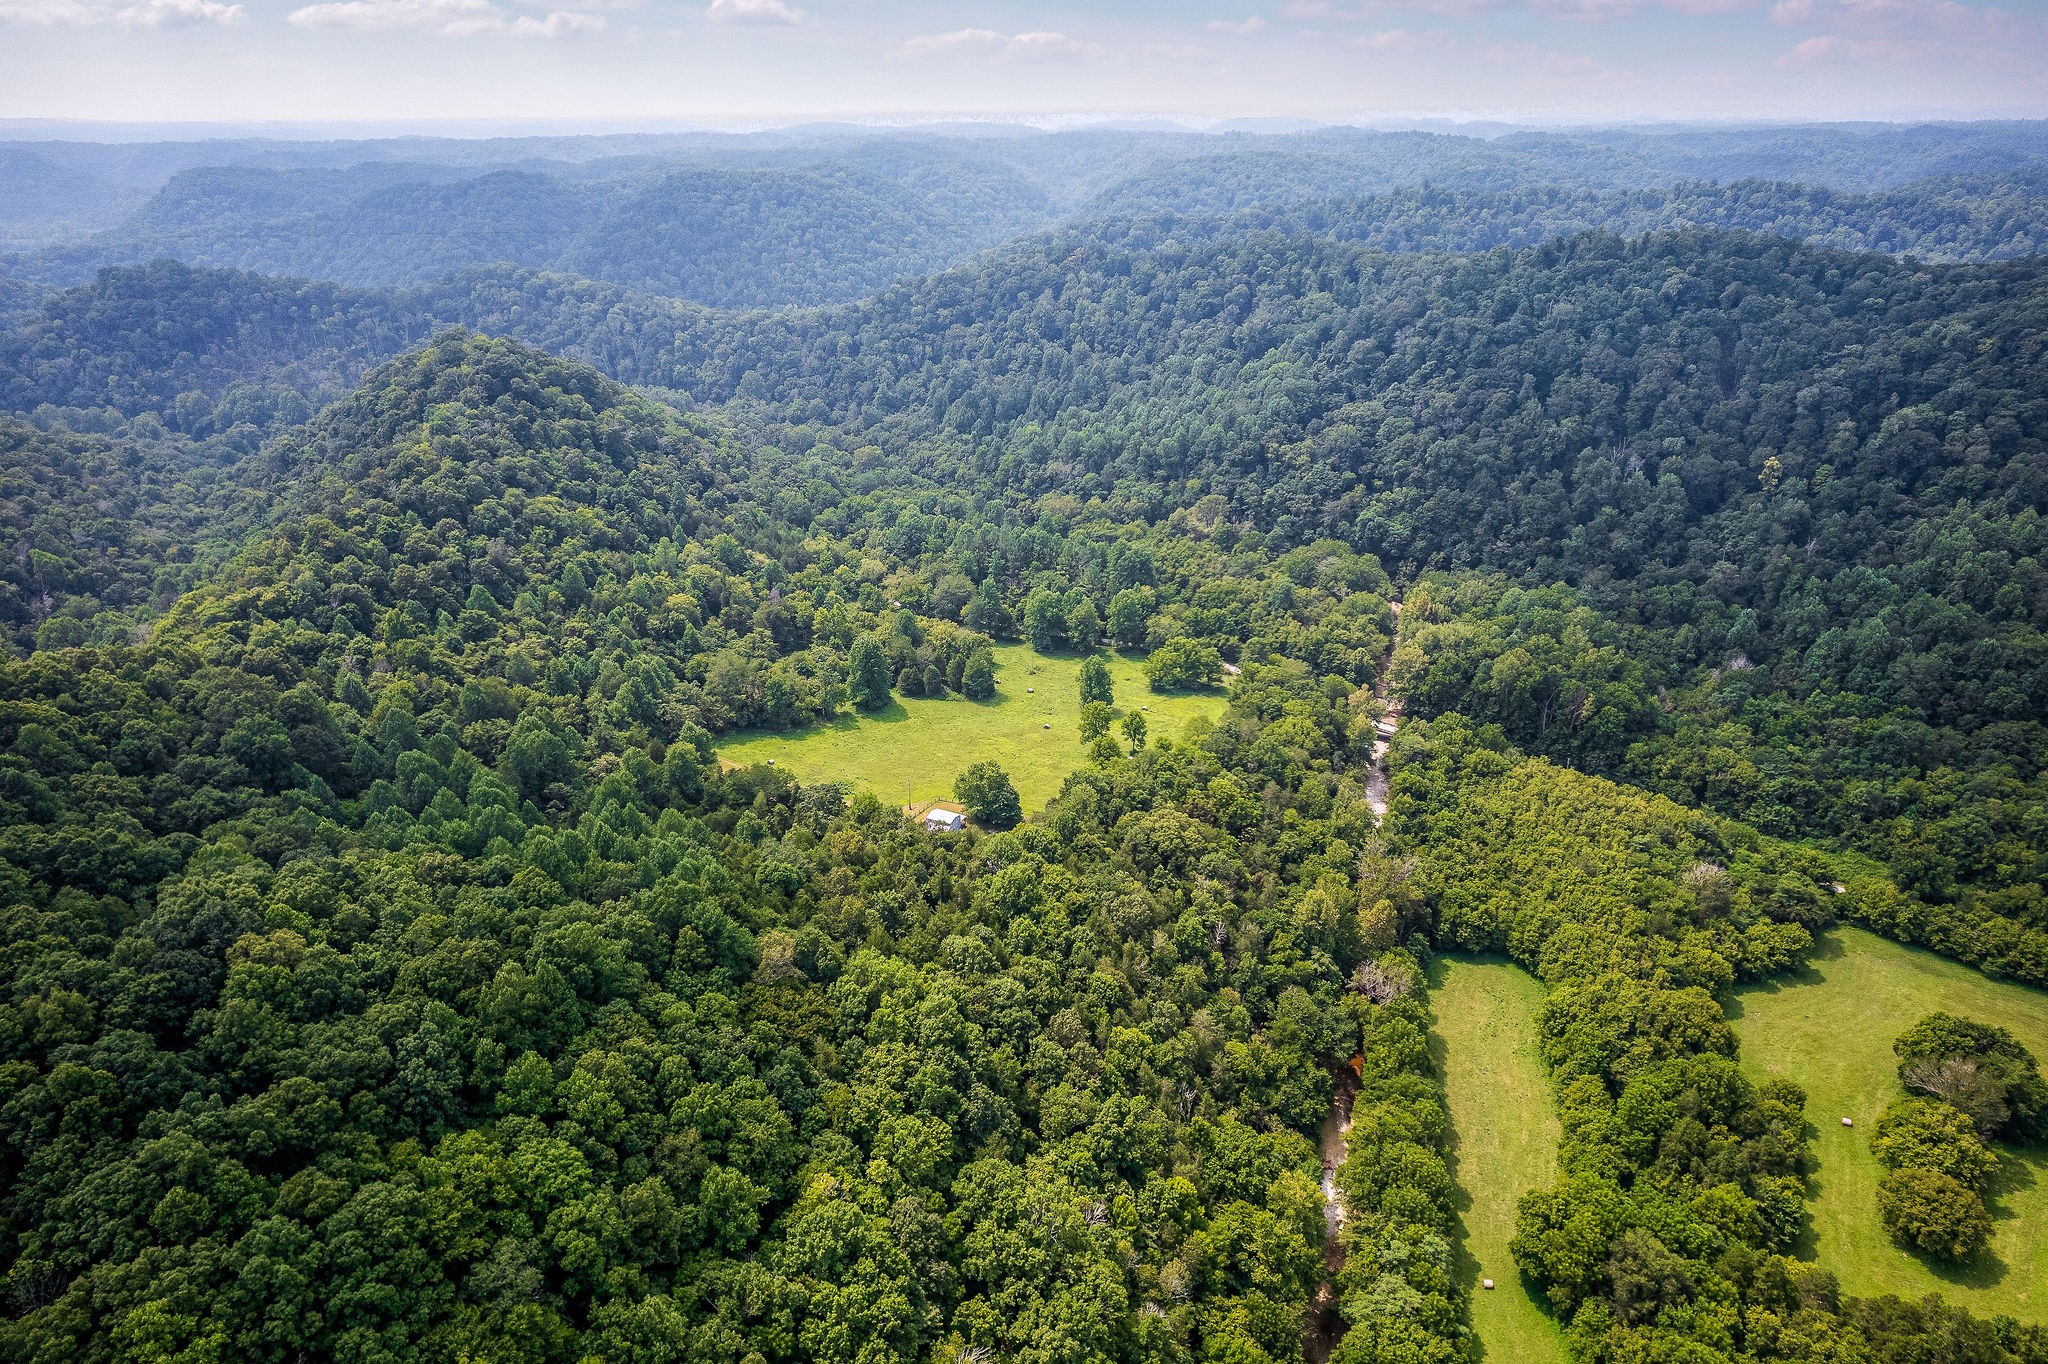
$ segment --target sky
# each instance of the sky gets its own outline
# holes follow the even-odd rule
[[[1425,116],[1571,121],[1934,118],[2048,116],[2048,0],[1270,0],[1098,0],[1092,4],[1030,4],[1001,0],[0,0],[0,118],[170,122],[481,121],[693,122],[725,126],[823,119],[1135,115],[1184,118],[1297,117],[1337,122]]]

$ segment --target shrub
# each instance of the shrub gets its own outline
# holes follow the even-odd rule
[[[1980,1193],[1998,1167],[1998,1158],[1985,1146],[1967,1114],[1949,1104],[1923,1099],[1906,1098],[1892,1104],[1881,1118],[1871,1144],[1874,1155],[1889,1169],[1923,1169],[1938,1172]]]
[[[1891,1171],[1880,1183],[1878,1193],[1880,1214],[1886,1231],[1904,1247],[1949,1261],[1965,1261],[1984,1247],[1991,1237],[1992,1224],[1984,1202],[1976,1192],[1950,1176],[1931,1169],[1909,1168]]]

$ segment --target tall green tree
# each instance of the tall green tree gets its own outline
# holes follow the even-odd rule
[[[1098,702],[1113,706],[1115,701],[1112,678],[1107,663],[1098,655],[1092,654],[1082,662],[1079,674],[1080,700],[1084,707],[1091,702]]]
[[[971,765],[955,780],[954,789],[972,819],[988,828],[999,830],[1014,827],[1022,817],[1020,798],[1008,774],[993,761],[983,761]]]
[[[889,655],[879,640],[872,635],[863,635],[854,640],[848,656],[848,695],[853,704],[862,710],[875,710],[887,705],[891,697],[892,679]]]

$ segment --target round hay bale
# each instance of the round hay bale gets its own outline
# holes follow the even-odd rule
[[[1848,1117],[1843,1117],[1841,1121],[1844,1128],[1853,1127],[1853,1120]]]
[[[1493,1290],[1495,1286],[1494,1280],[1485,1277],[1482,1281],[1482,1288],[1489,1291]]]

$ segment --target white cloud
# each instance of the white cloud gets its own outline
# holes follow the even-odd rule
[[[538,19],[528,16],[521,16],[513,20],[505,31],[514,36],[552,39],[587,32],[595,32],[606,28],[606,21],[602,15],[592,13],[571,11],[553,11]]]
[[[1823,59],[1838,47],[1840,40],[1828,34],[1803,40],[1778,58],[1776,63],[1780,68],[1807,64]]]
[[[1266,21],[1262,16],[1253,15],[1241,21],[1219,20],[1211,21],[1204,26],[1211,32],[1241,35],[1249,35],[1266,28]]]
[[[99,9],[75,0],[0,0],[0,20],[34,24],[95,23],[102,17]]]
[[[2048,28],[1995,7],[1977,7],[1950,0],[1778,0],[1769,17],[1783,27],[1821,29],[1779,56],[1775,64],[1782,69],[1828,64],[1881,65],[1900,71],[1943,73],[1971,67],[2017,75],[2036,72],[2048,66]]]
[[[794,24],[800,22],[805,12],[784,0],[712,0],[706,11],[706,18],[717,22]]]
[[[0,22],[89,26],[111,22],[127,27],[168,28],[210,24],[233,25],[247,19],[244,5],[213,0],[141,0],[122,6],[91,0],[0,0]]]
[[[905,42],[900,50],[902,55],[912,57],[951,52],[979,51],[993,55],[1024,56],[1102,56],[1105,50],[1100,45],[1078,41],[1058,32],[1038,31],[1009,34],[986,28],[967,28],[946,33],[916,36]]]
[[[1373,50],[1386,51],[1415,51],[1425,48],[1442,46],[1448,40],[1446,32],[1441,29],[1418,31],[1402,28],[1395,28],[1361,36],[1355,40],[1356,45]]]
[[[495,35],[551,39],[604,28],[605,21],[601,15],[557,10],[539,18],[528,16],[513,17],[489,0],[331,0],[299,8],[288,15],[288,22],[301,27],[350,29],[360,31],[412,30],[448,37]]]
[[[1632,17],[1645,8],[1655,7],[1692,15],[1711,15],[1756,8],[1763,0],[1287,0],[1282,13],[1299,20],[1367,20],[1398,12],[1423,13],[1450,18],[1523,12],[1555,20],[1589,22]]]
[[[244,7],[238,3],[222,3],[218,0],[142,0],[120,10],[115,16],[118,22],[128,26],[156,28],[190,26],[204,23],[237,24],[246,18]]]

